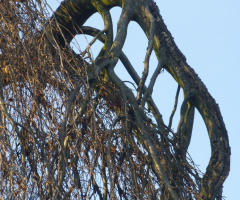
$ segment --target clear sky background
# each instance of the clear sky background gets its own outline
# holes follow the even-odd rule
[[[211,94],[219,105],[228,131],[231,149],[232,153],[231,158],[231,169],[230,174],[224,184],[223,193],[226,199],[232,200],[239,199],[240,183],[240,135],[239,131],[240,119],[240,77],[240,7],[240,0],[203,0],[199,1],[193,0],[155,0],[160,9],[160,13],[173,36],[177,45],[186,57],[188,63],[196,72],[205,84]],[[200,115],[196,112],[195,124],[193,130],[193,137],[189,148],[189,152],[194,161],[198,164],[200,168],[204,173],[211,154],[210,145],[206,128]],[[168,124],[168,120],[173,107],[177,84],[167,72],[163,72],[157,80],[154,90],[153,97],[161,112],[164,118],[165,123]],[[132,22],[128,29],[128,37],[124,46],[123,51],[128,55],[130,60],[140,76],[143,69],[143,62],[147,46],[147,40],[144,34],[135,22]],[[86,24],[103,30],[103,22],[96,13]],[[115,72],[124,80],[131,80],[119,61]],[[77,41],[82,51],[87,44],[86,39],[90,42],[92,37],[77,37]],[[114,23],[116,24],[121,12],[121,8],[113,8],[111,11]],[[150,63],[150,75],[157,66],[157,60],[153,54]],[[92,49],[93,58],[97,56],[97,52],[102,47],[98,41]],[[61,4],[56,0],[48,0],[49,5],[55,10]],[[177,115],[172,126],[176,130],[179,118]],[[116,34],[116,25],[114,31]],[[179,115],[179,107],[177,113]]]

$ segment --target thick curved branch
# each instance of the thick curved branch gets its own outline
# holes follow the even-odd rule
[[[125,54],[122,52],[121,51],[119,58],[122,63],[134,81],[139,86],[140,78],[136,71]],[[152,98],[151,95],[147,98],[148,104],[149,110],[151,110],[153,114],[157,121],[157,123],[160,129],[162,129],[164,124],[161,113],[160,112]],[[143,89],[143,93],[146,93],[151,94],[156,78],[162,68],[162,63],[164,62],[159,62],[159,64],[152,77],[151,81],[149,85],[149,89],[144,85]],[[106,41],[105,40],[105,36],[102,34],[101,36],[97,34],[99,34],[101,31],[95,28],[84,26],[81,29],[83,33],[89,35],[94,36],[98,35],[99,37],[97,38],[102,42]],[[150,90],[147,92],[145,91]],[[147,95],[146,94],[146,99],[147,97]]]
[[[178,148],[179,148],[184,159],[185,160],[188,147],[189,146],[192,134],[192,131],[194,119],[194,108],[191,104],[191,94],[190,94],[185,97],[181,107],[180,116],[181,114],[177,132],[177,144],[179,145]]]
[[[209,93],[204,85],[192,68],[186,63],[186,59],[176,45],[170,33],[167,29],[160,15],[157,7],[152,0],[145,0],[140,3],[137,1],[112,1],[100,1],[108,8],[115,6],[120,6],[123,2],[123,11],[118,26],[117,36],[106,57],[97,64],[97,73],[106,66],[110,66],[108,73],[111,79],[114,77],[111,71],[115,65],[121,53],[121,50],[125,40],[127,28],[129,21],[133,19],[140,25],[147,36],[151,38],[151,16],[155,17],[155,30],[153,47],[158,58],[164,57],[164,67],[174,78],[183,89],[186,96],[191,90],[191,106],[184,110],[188,113],[187,116],[191,116],[193,111],[192,106],[196,107],[199,111],[207,127],[211,144],[212,155],[206,173],[203,178],[201,191],[204,199],[212,199],[217,195],[221,187],[229,172],[230,160],[230,150],[227,132],[218,106],[215,101]],[[90,1],[84,0],[74,1],[69,0],[64,2],[56,12],[56,18],[63,28],[61,31],[67,39],[69,43],[76,33],[77,26],[81,27],[84,22],[96,11]],[[164,171],[161,170],[161,165],[159,160],[154,153],[154,146],[149,139],[143,126],[141,128],[144,139],[145,145],[151,153],[155,167],[158,172],[160,177],[164,181],[173,197],[177,198],[167,178],[164,178]],[[119,87],[126,99],[130,100],[134,110],[140,115],[135,115],[139,125],[144,124],[142,120],[142,113],[138,112],[134,96],[130,95],[128,90],[123,85]],[[60,45],[64,46],[65,42],[60,34],[56,31],[54,35]],[[141,9],[148,5],[151,15],[146,12],[147,9]],[[73,20],[78,26],[70,24],[69,19]],[[187,148],[190,136],[188,137],[185,146]],[[117,80],[115,82],[121,85],[122,83]],[[73,11],[70,16],[68,11]]]
[[[106,33],[105,42],[104,46],[103,47],[98,56],[98,57],[103,56],[105,56],[106,52],[108,52],[110,49],[112,45],[113,41],[113,30],[112,19],[109,10],[105,8],[102,2],[96,1],[98,0],[92,0],[93,4],[96,9],[101,15],[103,19],[104,23],[104,29]]]
[[[154,45],[154,49],[158,58],[159,58],[165,53],[167,62],[165,67],[183,89],[186,95],[189,91],[194,91],[195,95],[192,98],[192,106],[195,106],[199,111],[207,127],[211,144],[212,155],[206,173],[203,178],[202,183],[202,188],[201,188],[204,198],[209,199],[215,198],[229,172],[230,166],[230,150],[227,132],[218,106],[213,98],[209,93],[206,87],[198,77],[194,71],[186,62],[185,58],[176,45],[170,33],[167,29],[160,15],[157,7],[153,1],[149,0],[149,7],[157,22],[156,25],[156,30]],[[136,19],[137,23],[141,26],[145,33],[149,36],[150,25],[146,22],[150,19],[142,20],[147,14],[138,12],[140,13]]]

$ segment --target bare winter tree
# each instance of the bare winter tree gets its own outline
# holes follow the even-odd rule
[[[158,8],[152,0],[64,0],[51,18],[48,12],[47,3],[43,0],[30,0],[16,1],[0,1],[0,166],[0,196],[4,199],[171,199],[222,199],[222,186],[230,171],[230,150],[227,132],[219,108],[217,104],[193,69],[188,65],[184,56],[176,45],[161,16]],[[199,112],[206,125],[211,146],[211,157],[205,173],[201,174],[187,153],[191,139],[195,107]],[[134,20],[141,28],[148,39],[148,46],[144,60],[144,67],[141,78],[122,50],[126,38],[128,25]],[[179,85],[176,94],[175,104],[168,123],[164,122],[160,111],[151,97],[156,81],[162,70],[167,71]],[[78,34],[91,35],[93,39],[85,50],[77,53],[70,47],[70,43]],[[114,71],[117,61],[121,61],[137,86],[134,92]],[[104,30],[99,30],[94,27],[84,27],[84,23],[97,11],[104,22]],[[184,94],[184,99],[181,104],[179,125],[175,133],[172,128],[172,122],[178,102],[180,89]],[[116,38],[113,37],[113,27],[110,9],[117,6],[122,7],[122,12],[118,22]],[[150,55],[154,52],[159,62],[152,77],[148,77]],[[90,48],[97,39],[104,44],[96,59],[91,58]],[[146,78],[150,78],[150,84],[146,86]]]

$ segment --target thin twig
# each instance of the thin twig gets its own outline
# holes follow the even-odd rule
[[[151,27],[149,39],[148,46],[146,54],[144,61],[144,69],[143,74],[138,86],[137,96],[137,100],[139,104],[143,93],[143,89],[148,75],[149,69],[149,62],[150,58],[153,48],[153,42],[155,31],[155,20],[150,11],[149,10],[148,6],[146,9],[146,13],[150,16],[151,23]]]
[[[171,129],[172,123],[173,118],[176,110],[177,109],[178,99],[181,87],[180,86],[179,84],[178,86],[175,98],[174,108],[173,109],[170,117],[169,122],[168,128]]]
[[[143,108],[145,105],[145,103],[149,97],[149,95],[150,97],[153,91],[153,88],[155,84],[157,78],[161,71],[163,67],[163,62],[160,58],[160,60],[156,69],[155,70],[154,74],[152,76],[151,80],[147,89],[145,92],[141,102],[141,107]]]

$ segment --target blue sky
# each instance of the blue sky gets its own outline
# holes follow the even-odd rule
[[[230,0],[226,1],[220,0],[213,0],[209,1],[205,0],[198,1],[192,0],[159,0],[156,2],[159,7],[162,16],[176,43],[187,59],[188,64],[193,68],[205,84],[211,94],[219,105],[229,134],[230,144],[232,152],[231,161],[231,169],[230,174],[224,184],[223,195],[230,200],[239,198],[240,183],[239,185],[240,175],[239,169],[240,163],[239,149],[240,137],[238,123],[240,123],[240,86],[239,82],[240,66],[240,1],[236,0]],[[198,113],[196,113],[195,124],[193,130],[193,136],[189,151],[194,161],[198,164],[200,169],[204,172],[210,157],[210,145],[207,132],[203,121]],[[147,46],[147,40],[144,34],[136,23],[132,22],[128,29],[128,37],[124,46],[123,51],[128,55],[130,60],[141,76],[143,69],[143,62]],[[163,115],[165,123],[167,123],[173,107],[177,85],[170,75],[165,71],[157,80],[154,90],[153,96]],[[99,19],[97,13],[86,23],[100,29],[103,29],[103,22]],[[116,68],[117,74],[125,80],[129,79],[120,62]],[[116,24],[121,11],[120,7],[111,10],[114,23]],[[158,64],[153,54],[150,63],[150,75]],[[87,44],[85,38],[76,37],[82,51]],[[92,55],[96,57],[101,45],[98,41],[92,49]],[[59,4],[56,0],[47,1],[55,10]],[[177,116],[173,124],[175,131],[177,126],[178,118]],[[91,37],[87,37],[90,42]]]

